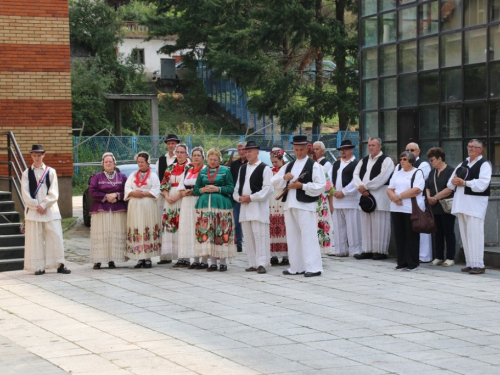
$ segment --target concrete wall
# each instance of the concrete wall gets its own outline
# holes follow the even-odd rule
[[[123,43],[119,47],[118,53],[128,58],[131,54],[133,49],[144,49],[145,60],[145,64],[144,66],[146,73],[151,74],[153,71],[161,69],[160,60],[162,58],[167,58],[174,57],[169,55],[163,54],[158,54],[157,51],[166,44],[171,45],[175,44],[175,40],[169,40],[165,41],[163,40],[153,39],[149,41],[144,41],[144,39],[140,37],[138,38],[131,38],[129,37],[124,39]]]

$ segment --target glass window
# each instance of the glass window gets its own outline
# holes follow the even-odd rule
[[[466,89],[464,93],[464,100],[484,99],[487,97],[486,80],[486,65],[478,65],[480,66],[464,67],[464,85]]]
[[[402,40],[414,38],[417,36],[417,7],[412,7],[399,11],[399,39]]]
[[[417,72],[417,54],[416,41],[404,43],[399,44],[399,73]]]
[[[379,25],[380,29],[379,31],[380,37],[380,44],[388,43],[396,41],[396,12],[390,12],[392,13],[387,13],[380,15],[379,20],[380,20]]]
[[[419,138],[422,139],[426,139],[439,138],[439,109],[436,105],[436,107],[424,107],[420,109],[419,117],[420,121],[419,127],[420,131]]]
[[[414,74],[409,75],[399,76],[398,94],[399,106],[412,106],[417,105],[417,94],[418,90],[417,81],[417,76],[418,75]]]
[[[495,60],[500,60],[500,24],[495,26],[490,27],[490,31],[489,52],[489,57],[490,61]]]
[[[372,137],[377,137],[379,136],[378,127],[378,112],[371,112],[367,113],[363,113],[363,141],[367,141]],[[368,155],[368,153],[363,152],[364,155]]]
[[[500,102],[490,102],[490,135],[493,136],[500,136]]]
[[[460,67],[455,69],[441,70],[441,102],[452,102],[462,100],[462,73]]]
[[[373,46],[377,44],[377,17],[375,16],[373,17],[369,17],[362,20],[362,46],[365,47],[369,46]]]
[[[430,148],[438,146],[438,142],[437,140],[429,141],[420,141],[419,139],[419,146],[421,150],[421,152],[420,157],[421,157],[425,160],[427,160],[427,158],[426,154]]]
[[[364,16],[374,14],[377,12],[377,0],[361,0],[361,15]]]
[[[364,143],[362,146],[362,154],[363,156],[367,156],[368,154],[368,147],[367,143]]]
[[[462,33],[462,32],[444,35],[441,36],[441,67],[448,67],[457,66],[462,64]]]
[[[372,80],[370,81],[363,81],[362,86],[362,108],[366,110],[374,109],[378,109],[378,80]]]
[[[486,62],[486,28],[482,28],[478,29],[469,30],[464,32],[464,64],[470,64],[482,62]]]
[[[441,8],[440,12],[441,18],[441,27],[442,31],[452,30],[457,29],[462,27],[462,2],[454,0],[441,0]]]
[[[396,9],[396,0],[380,0],[379,5],[380,12],[381,11]]]
[[[431,37],[433,38],[421,39],[419,42],[419,70],[426,70],[437,69],[439,66],[439,48],[438,37]]]
[[[424,104],[439,103],[439,84],[438,86],[439,78],[437,70],[436,72],[427,73],[423,73],[419,74],[419,103]]]
[[[369,50],[363,50],[361,56],[362,54],[362,63],[361,61],[362,69],[362,78],[372,78],[377,76],[377,49],[371,49]]]
[[[380,103],[380,108],[397,108],[397,98],[396,94],[397,90],[396,83],[396,77],[392,78],[380,79],[380,90],[381,98]]]
[[[489,65],[490,73],[489,78],[490,84],[490,98],[500,98],[500,63],[493,63]]]
[[[481,103],[479,104],[472,104],[464,105],[464,120],[465,136],[466,138],[473,137],[481,137],[487,135],[487,125],[488,121],[487,116],[486,104]]]
[[[499,21],[500,19],[500,0],[490,0],[490,17],[489,15],[490,22]]]
[[[380,53],[379,52],[380,60],[380,75],[383,76],[391,75],[395,75],[397,71],[396,68],[396,48],[395,44],[390,46],[386,46],[379,49]]]
[[[444,106],[440,108],[441,135],[442,138],[462,138],[462,109],[461,105],[452,105],[450,106]]]
[[[397,111],[380,111],[381,133],[381,138],[385,141],[397,141]]]
[[[439,14],[438,1],[433,1],[435,2],[424,4],[419,6],[419,35],[425,35],[434,34],[438,32],[439,22]]]
[[[489,160],[491,161],[492,165],[492,171],[493,175],[497,175],[500,174],[500,139],[495,139],[497,140],[491,140],[488,145],[490,147],[488,147],[491,151]],[[484,155],[484,150],[483,153]]]
[[[383,142],[382,149],[383,152],[391,158],[393,162],[398,159],[397,147],[397,143],[387,143]]]
[[[463,146],[462,141],[441,141],[441,147],[445,150],[445,155],[446,163],[454,168],[463,162],[464,158],[463,153]]]
[[[486,9],[487,5],[487,0],[464,0],[465,8],[464,15],[465,23],[464,27],[477,25],[486,23],[487,15]]]

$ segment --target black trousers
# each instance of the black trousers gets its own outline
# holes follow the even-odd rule
[[[411,221],[411,214],[407,213],[391,212],[391,219],[393,227],[393,230],[396,242],[397,252],[397,263],[399,267],[416,268],[419,264],[419,254],[420,234],[413,231]]]
[[[436,254],[435,258],[442,260],[445,259],[444,252],[445,254],[445,239],[446,241],[446,259],[453,260],[455,259],[456,245],[456,238],[454,228],[455,224],[456,216],[449,214],[435,214],[434,217],[437,229],[435,235]]]

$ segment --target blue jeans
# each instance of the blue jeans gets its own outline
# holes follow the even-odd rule
[[[235,222],[235,227],[236,243],[238,246],[242,246],[242,242],[243,238],[241,225],[239,221],[241,203],[237,202],[235,202],[233,209],[233,214]]]

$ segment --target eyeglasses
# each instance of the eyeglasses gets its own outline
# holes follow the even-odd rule
[[[417,149],[406,149],[407,152],[413,152]]]
[[[177,151],[174,153],[179,154],[184,154],[187,152],[183,151]]]
[[[408,158],[400,158],[399,161],[408,161]]]
[[[481,146],[473,146],[469,145],[466,147],[471,148],[481,148]]]

